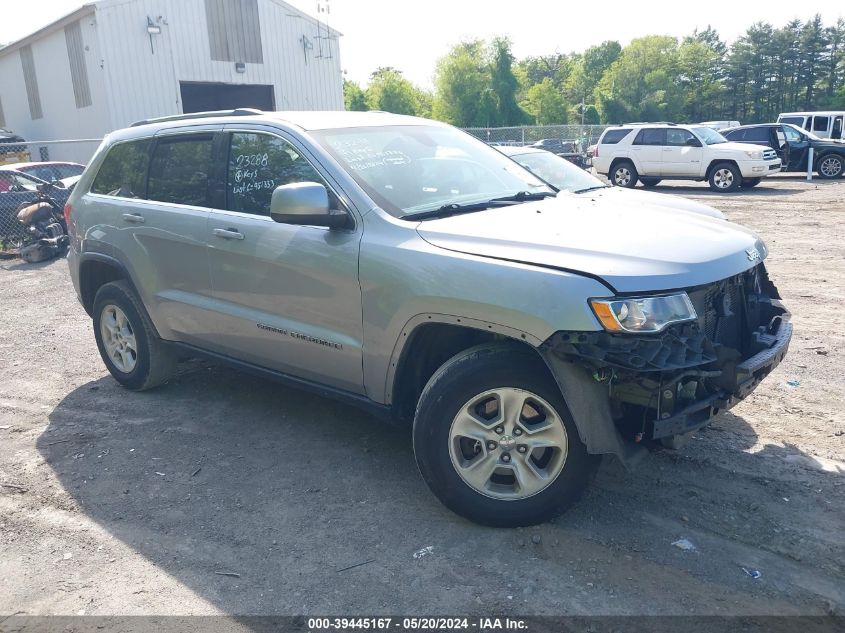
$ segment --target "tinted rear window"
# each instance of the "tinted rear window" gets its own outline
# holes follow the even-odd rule
[[[145,197],[145,185],[149,148],[152,140],[146,139],[137,141],[126,142],[113,146],[109,151],[91,187],[92,193],[128,198]]]
[[[606,131],[605,135],[601,138],[601,144],[617,144],[631,132],[631,129],[612,129]]]
[[[212,166],[212,135],[182,136],[160,139],[155,147],[150,164],[148,191],[148,198],[155,201],[196,206],[208,206],[208,184]]]
[[[663,128],[643,128],[637,135],[634,141],[634,145],[665,145],[665,140],[666,130]]]

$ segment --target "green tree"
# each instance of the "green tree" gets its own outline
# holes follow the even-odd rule
[[[535,119],[536,124],[541,125],[566,124],[568,119],[567,113],[568,107],[560,91],[555,85],[551,78],[545,77],[541,82],[533,85],[527,91],[523,106]]]
[[[343,84],[344,102],[346,111],[364,111],[368,110],[365,93],[357,83],[344,79]]]
[[[432,107],[433,117],[458,126],[469,127],[490,126],[495,119],[495,105],[492,98],[485,47],[483,41],[475,40],[461,43],[452,48],[447,55],[438,60],[435,71],[434,83],[436,89]]]
[[[371,80],[366,92],[366,101],[369,109],[378,110],[400,114],[417,115],[419,106],[419,98],[418,91],[411,82],[404,77],[401,71],[390,67],[381,67],[371,74]]]
[[[511,51],[511,42],[505,38],[494,38],[490,48],[490,87],[495,100],[495,116],[492,124],[496,126],[512,126],[525,124],[529,122],[527,114],[517,103],[517,95],[519,84],[513,70],[514,58]]]

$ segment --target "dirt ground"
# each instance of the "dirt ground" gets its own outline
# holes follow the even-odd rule
[[[657,191],[686,195],[724,210],[731,220],[757,229],[770,247],[769,270],[793,315],[796,331],[787,359],[748,400],[722,416],[681,450],[655,452],[632,474],[608,458],[586,497],[565,516],[537,528],[509,530],[484,529],[452,515],[427,491],[414,465],[408,432],[389,428],[355,409],[199,361],[184,364],[178,377],[159,390],[136,395],[119,387],[108,375],[96,351],[90,321],[75,298],[64,260],[35,266],[0,260],[0,614],[521,614],[841,614],[845,606],[845,308],[845,181],[805,183],[800,177],[780,175],[751,191],[719,196],[696,182],[660,186]],[[672,543],[685,538],[696,548],[686,552]],[[431,545],[431,554],[415,558],[414,553]]]

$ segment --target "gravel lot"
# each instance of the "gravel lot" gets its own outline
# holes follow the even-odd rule
[[[108,375],[96,351],[90,321],[76,300],[64,260],[31,266],[11,259],[0,264],[0,614],[480,614],[825,614],[845,610],[845,382],[841,364],[845,359],[845,181],[807,183],[796,175],[769,178],[753,191],[718,196],[696,182],[657,187],[707,202],[761,233],[770,248],[769,270],[793,314],[796,331],[788,358],[747,401],[722,416],[680,451],[656,451],[632,474],[606,459],[593,488],[573,510],[553,523],[530,529],[498,530],[478,527],[451,514],[428,492],[414,466],[408,432],[388,428],[355,409],[209,364],[190,361],[166,387],[140,395],[123,390]],[[686,552],[671,543],[686,537],[696,548]],[[430,545],[432,553],[415,559],[414,553]],[[742,569],[760,571],[756,580]]]

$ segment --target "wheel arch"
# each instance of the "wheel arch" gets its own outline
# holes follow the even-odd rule
[[[709,164],[705,173],[704,180],[709,180],[715,167],[720,164],[725,163],[732,165],[740,174],[741,179],[741,171],[737,162],[733,159],[725,159],[713,159]]]
[[[402,422],[411,423],[419,397],[432,375],[447,361],[459,353],[482,344],[499,343],[512,345],[530,350],[542,361],[538,348],[542,341],[532,335],[507,327],[463,317],[430,314],[416,316],[404,328],[394,349],[388,369],[385,393],[394,418]]]
[[[96,253],[85,253],[80,257],[79,273],[80,299],[87,314],[92,315],[95,296],[100,287],[109,282],[120,280],[125,280],[135,291],[136,289],[126,268],[119,260],[104,254]]]

